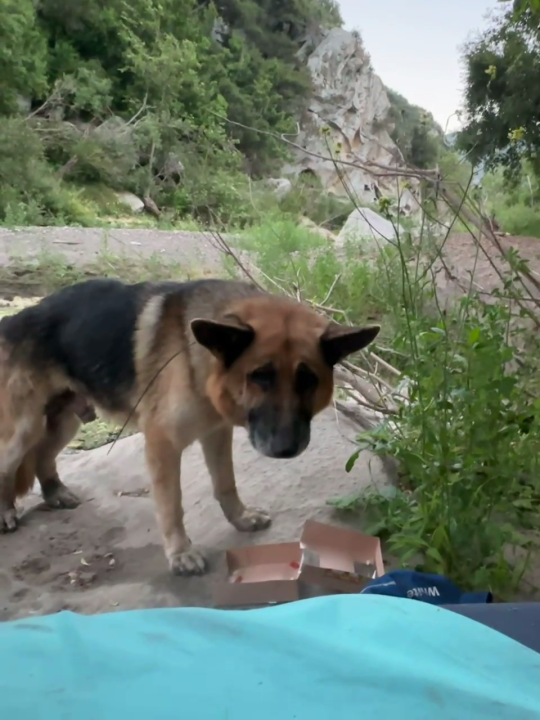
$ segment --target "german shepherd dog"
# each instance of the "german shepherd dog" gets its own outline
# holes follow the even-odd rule
[[[75,507],[78,501],[57,476],[56,457],[75,435],[81,422],[92,419],[94,406],[105,416],[123,424],[128,417],[145,436],[145,450],[165,553],[172,573],[183,575],[202,574],[206,568],[205,556],[191,544],[184,528],[180,478],[181,453],[196,440],[200,441],[216,497],[228,521],[239,531],[255,531],[269,526],[271,517],[263,510],[247,508],[238,496],[233,468],[232,443],[234,426],[246,427],[252,447],[269,458],[296,458],[310,443],[310,420],[330,403],[333,392],[333,366],[343,358],[367,346],[378,334],[380,327],[350,328],[329,321],[307,306],[287,298],[270,295],[247,283],[212,279],[181,283],[176,282],[127,284],[111,279],[93,279],[68,287],[0,322],[0,531],[17,529],[16,499],[30,491],[37,476],[45,501],[55,507]]]

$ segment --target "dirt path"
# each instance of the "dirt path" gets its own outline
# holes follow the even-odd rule
[[[200,232],[166,231],[152,229],[100,228],[96,229],[67,227],[47,227],[45,228],[23,228],[19,230],[0,229],[0,265],[5,265],[18,258],[28,259],[43,254],[61,254],[70,263],[81,265],[89,264],[104,254],[123,255],[149,257],[153,254],[190,267],[200,267],[210,271],[220,271],[222,259],[219,252],[213,246],[208,235]]]

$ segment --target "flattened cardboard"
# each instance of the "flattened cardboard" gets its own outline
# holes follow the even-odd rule
[[[335,593],[359,593],[372,579],[384,575],[384,566],[379,538],[309,520],[304,526],[300,542],[243,547],[229,550],[226,554],[228,581],[219,585],[215,592],[216,605],[223,607],[254,607],[294,601],[303,598]]]

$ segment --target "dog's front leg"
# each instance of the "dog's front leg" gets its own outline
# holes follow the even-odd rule
[[[206,464],[213,483],[214,495],[219,502],[226,518],[237,530],[246,532],[264,529],[270,525],[271,519],[266,511],[253,508],[246,508],[238,495],[234,473],[232,452],[233,428],[228,426],[220,426],[200,439]]]
[[[164,430],[158,426],[152,426],[145,431],[146,458],[153,482],[153,493],[163,540],[164,549],[171,571],[178,575],[200,575],[206,571],[206,560],[203,554],[192,546],[184,528],[180,478],[181,449],[171,441]]]

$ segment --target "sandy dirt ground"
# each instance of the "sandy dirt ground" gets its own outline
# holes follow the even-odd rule
[[[119,441],[108,455],[110,446],[62,456],[59,471],[65,483],[83,499],[82,504],[75,510],[45,510],[38,493],[28,496],[23,506],[21,526],[16,533],[0,536],[0,620],[69,609],[84,613],[104,612],[131,608],[181,606],[213,606],[212,588],[225,577],[224,552],[228,547],[253,543],[298,540],[303,523],[310,518],[326,520],[333,518],[328,498],[350,495],[373,483],[388,486],[388,475],[380,460],[365,453],[350,475],[344,471],[345,464],[353,449],[354,432],[344,419],[338,419],[330,409],[315,421],[310,448],[299,458],[286,462],[267,459],[256,454],[241,429],[235,435],[235,465],[239,489],[246,503],[269,510],[274,518],[271,528],[260,533],[240,534],[227,523],[212,495],[211,485],[199,446],[193,446],[184,455],[182,463],[182,486],[187,528],[192,541],[206,550],[210,561],[210,572],[202,578],[183,578],[170,576],[160,542],[144,459],[142,436],[136,435]]]

